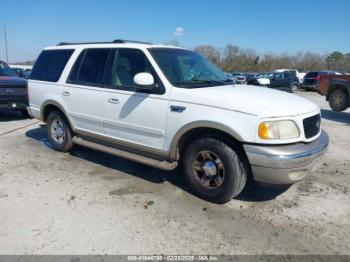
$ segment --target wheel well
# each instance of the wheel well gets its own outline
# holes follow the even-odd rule
[[[232,147],[237,148],[243,151],[243,147],[241,142],[240,142],[235,138],[231,135],[226,133],[226,132],[212,128],[208,128],[202,127],[200,128],[196,128],[189,131],[182,136],[178,144],[178,151],[180,156],[183,155],[184,151],[186,148],[191,142],[200,138],[209,137],[218,139]]]
[[[344,90],[348,97],[349,99],[349,91],[344,85],[334,84],[329,86],[327,94],[326,99],[328,102],[331,93],[335,90],[340,89]]]
[[[43,110],[42,119],[43,117],[42,121],[45,122],[46,122],[48,117],[51,112],[56,111],[63,113],[61,109],[58,107],[54,105],[50,104],[48,106],[47,104]]]

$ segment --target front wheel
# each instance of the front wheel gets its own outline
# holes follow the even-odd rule
[[[47,119],[47,134],[53,148],[58,151],[63,152],[69,152],[72,148],[73,147],[72,136],[73,135],[68,122],[63,114],[59,112],[55,111],[50,113]]]
[[[332,91],[329,97],[329,104],[332,110],[340,112],[341,111],[343,111],[347,109],[349,103],[348,99],[349,99],[347,94],[345,91],[345,90],[340,89],[336,89]]]
[[[183,166],[186,179],[192,191],[200,197],[206,200],[217,203],[224,203],[229,201],[240,193],[245,186],[247,178],[247,166],[239,149],[234,149],[221,141],[213,138],[202,138],[195,141],[188,146],[183,156]]]

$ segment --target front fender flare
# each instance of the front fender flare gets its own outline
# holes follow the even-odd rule
[[[207,121],[203,120],[204,121],[197,121],[189,123],[180,128],[175,135],[172,140],[170,147],[170,155],[169,155],[171,159],[178,159],[178,145],[181,139],[184,135],[192,130],[199,128],[208,128],[215,129],[219,131],[221,131],[231,136],[235,139],[239,141],[243,141],[243,139],[239,134],[229,127],[221,123],[219,123],[211,121]]]

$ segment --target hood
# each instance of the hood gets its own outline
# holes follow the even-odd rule
[[[21,86],[25,87],[27,85],[27,81],[25,79],[14,76],[0,76],[0,87],[18,86]]]
[[[222,86],[188,89],[178,88],[174,88],[171,95],[173,100],[211,106],[254,115],[260,117],[284,117],[301,115],[316,111],[319,111],[319,107],[312,102],[299,96],[282,91],[272,89],[258,86],[242,85],[227,85]]]

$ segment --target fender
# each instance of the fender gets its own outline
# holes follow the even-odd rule
[[[178,157],[178,145],[182,137],[192,130],[196,129],[197,128],[208,128],[215,129],[219,131],[221,131],[231,136],[235,139],[239,141],[243,141],[243,138],[236,132],[229,127],[221,123],[214,122],[212,121],[207,121],[203,120],[201,121],[197,121],[189,123],[179,129],[172,140],[170,147],[169,157],[172,159],[177,159]]]
[[[69,117],[68,116],[67,112],[65,111],[63,106],[56,101],[52,100],[46,100],[44,103],[43,101],[40,111],[41,120],[44,121],[44,111],[46,107],[47,106],[51,105],[55,106],[60,109],[60,110],[64,115],[69,123],[69,124],[73,131],[75,130],[74,126],[73,126],[71,121]]]

